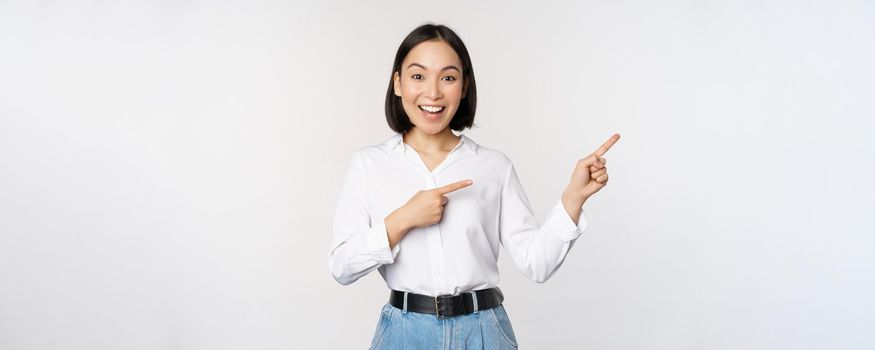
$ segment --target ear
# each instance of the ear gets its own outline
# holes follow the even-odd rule
[[[394,89],[393,87],[394,93],[395,95],[399,97],[401,96],[401,92],[400,77],[399,72],[395,71],[393,75]]]
[[[464,81],[462,93],[462,98],[463,100],[466,96],[468,88],[468,79],[464,79]]]

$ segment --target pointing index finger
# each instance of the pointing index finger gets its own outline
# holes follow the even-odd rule
[[[596,157],[601,157],[619,140],[620,136],[619,134],[614,134],[602,145],[599,148],[595,153]]]
[[[457,182],[451,184],[436,188],[437,191],[442,194],[447,194],[454,191],[467,187],[472,184],[472,180],[465,180]]]

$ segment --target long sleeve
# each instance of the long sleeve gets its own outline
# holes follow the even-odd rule
[[[588,226],[583,209],[577,224],[573,222],[560,200],[549,213],[543,225],[539,226],[535,218],[527,197],[521,185],[513,165],[511,165],[502,191],[499,224],[499,234],[501,243],[510,253],[517,267],[522,270],[528,278],[537,283],[542,283],[549,279],[552,275],[561,265],[576,240]]]
[[[329,253],[328,263],[331,274],[342,285],[350,284],[384,264],[392,264],[400,249],[400,245],[396,245],[394,249],[389,248],[388,236],[383,217],[372,222],[363,194],[364,190],[364,167],[358,155],[354,153],[338,199],[333,221],[333,238]]]

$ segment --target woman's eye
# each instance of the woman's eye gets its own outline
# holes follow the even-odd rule
[[[446,76],[445,75],[444,80],[451,81],[455,81],[456,79],[456,77],[452,76]]]
[[[418,80],[422,79],[422,75],[420,74],[414,74],[413,73],[412,78]]]

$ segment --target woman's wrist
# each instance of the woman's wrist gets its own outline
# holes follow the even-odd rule
[[[570,189],[566,189],[563,193],[562,198],[561,197],[563,204],[567,207],[575,207],[579,208],[582,207],[588,198],[585,196],[577,192]]]
[[[399,209],[395,211],[385,218],[384,223],[386,226],[390,248],[393,248],[406,234],[411,228],[398,212]]]
[[[587,198],[568,190],[566,190],[563,194],[561,199],[564,207],[569,216],[573,222],[578,223],[581,213],[583,204],[584,204]]]

